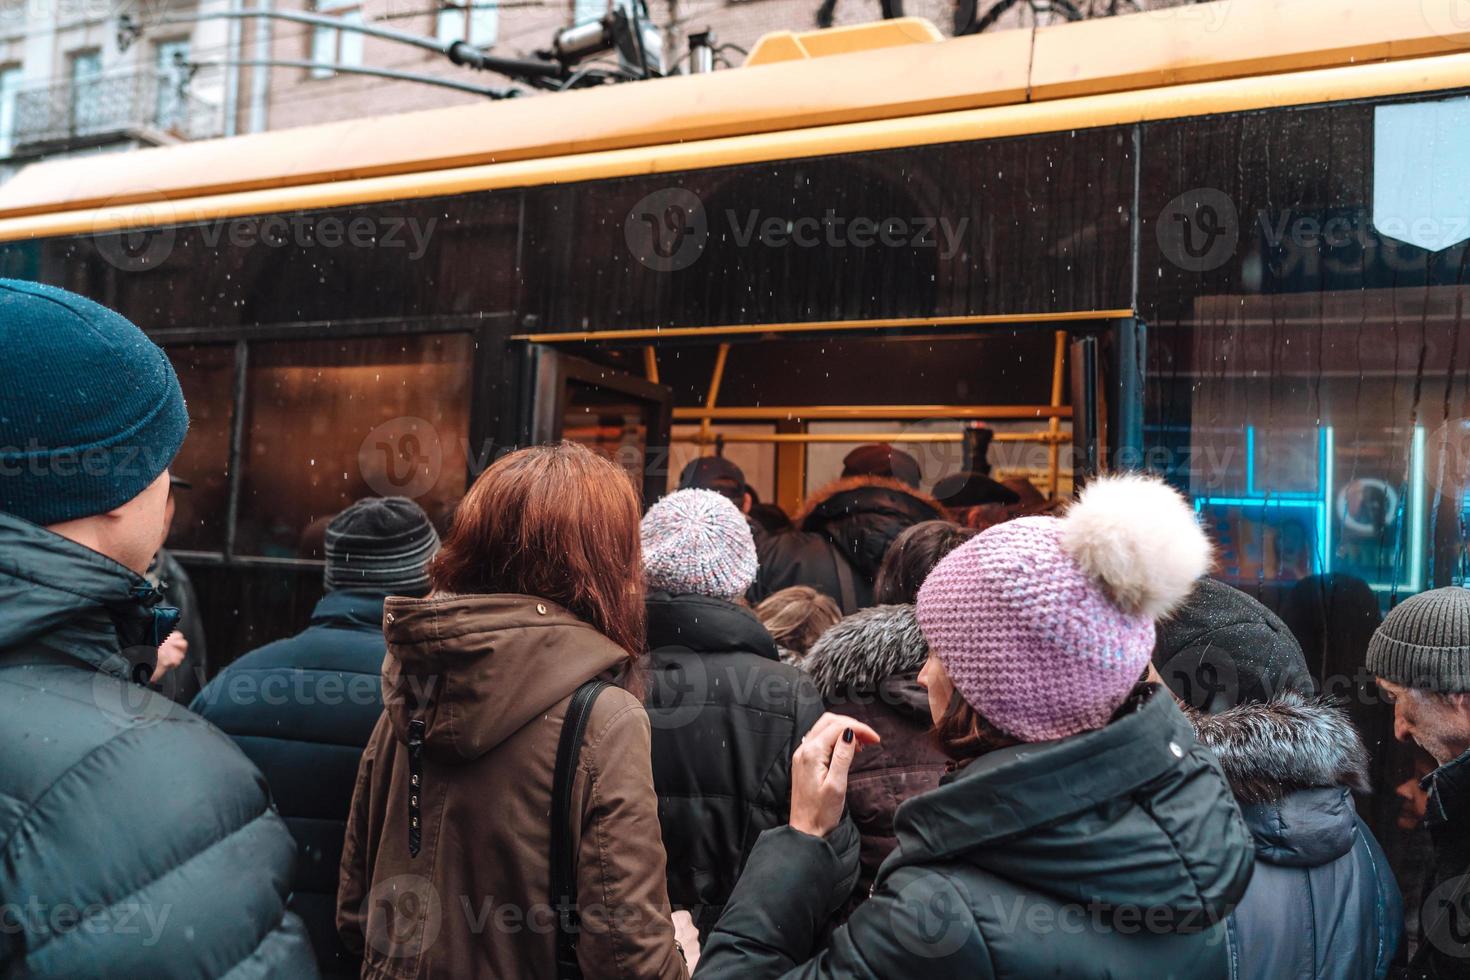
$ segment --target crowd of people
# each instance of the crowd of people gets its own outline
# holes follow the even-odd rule
[[[1292,630],[1256,600],[1209,576],[1213,550],[1190,505],[1164,482],[1138,473],[1095,477],[1068,506],[988,473],[982,459],[925,494],[917,462],[886,444],[855,449],[840,477],[790,518],[756,499],[737,466],[717,456],[695,459],[672,492],[646,507],[622,469],[576,443],[522,447],[480,472],[443,530],[408,498],[364,498],[325,526],[323,596],[305,629],[208,672],[198,626],[163,597],[182,577],[163,547],[177,484],[168,470],[189,429],[183,397],[168,358],[131,323],[88,299],[49,286],[0,279],[0,740],[0,977],[460,978],[1067,977],[1470,977],[1470,589],[1434,589],[1399,602],[1372,636],[1365,666],[1395,709],[1395,734],[1434,756],[1424,782],[1435,866],[1411,953],[1399,883],[1355,804],[1368,791],[1369,751],[1344,706],[1322,697]],[[176,670],[210,679],[203,686],[162,684]]]

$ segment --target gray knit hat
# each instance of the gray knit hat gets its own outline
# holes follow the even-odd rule
[[[429,518],[417,503],[405,497],[360,499],[333,518],[325,532],[325,586],[327,590],[352,589],[411,596],[424,596],[430,590],[426,564],[438,551],[440,540]]]
[[[652,506],[640,523],[645,581],[649,590],[680,594],[690,594],[732,600],[744,594],[754,581],[757,571],[757,554],[749,524],[734,503],[716,491],[686,488],[669,494]]]
[[[1447,587],[1418,594],[1404,601],[1391,611],[1369,641],[1367,665],[1372,674],[1397,684],[1444,693],[1470,692],[1470,588]]]

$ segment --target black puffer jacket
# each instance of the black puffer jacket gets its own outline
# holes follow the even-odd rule
[[[1434,868],[1420,910],[1420,940],[1409,970],[1404,976],[1432,980],[1464,980],[1470,976],[1470,883],[1470,750],[1428,774],[1423,781],[1428,792],[1425,820],[1433,845]]]
[[[932,721],[926,690],[915,679],[928,657],[928,648],[920,631],[911,605],[882,605],[857,612],[827,630],[799,666],[811,676],[829,709],[861,720],[877,731],[883,742],[856,755],[849,773],[847,796],[848,810],[861,836],[860,875],[856,889],[839,917],[845,919],[867,896],[880,866],[897,844],[894,826],[897,809],[904,801],[938,786],[949,764],[930,735]]]
[[[903,804],[896,817],[899,847],[883,865],[873,894],[835,934],[825,950],[816,950],[826,916],[847,897],[841,882],[856,864],[855,834],[841,827],[822,840],[783,827],[764,835],[701,958],[697,976],[711,978],[978,978],[1226,978],[1229,972],[1223,920],[1247,887],[1252,865],[1251,840],[1217,765],[1168,694],[1151,684],[1106,728],[1059,741],[1001,749],[974,760],[938,787]]]
[[[704,596],[655,593],[648,598],[649,678],[648,714],[652,729],[652,763],[667,860],[670,902],[691,911],[704,932],[714,924],[759,834],[788,821],[791,757],[801,739],[822,713],[822,703],[810,680],[797,669],[778,662],[774,640],[749,610],[729,602]]]
[[[296,840],[299,854],[290,906],[305,922],[323,977],[357,977],[362,960],[348,951],[337,934],[335,921],[339,871],[345,833],[361,756],[383,709],[380,675],[385,654],[382,594],[341,590],[328,593],[316,606],[307,630],[252,651],[228,666],[196,698],[191,708],[229,734],[266,776],[285,821]]]
[[[0,907],[19,910],[19,924],[9,913],[0,932],[0,976],[20,978],[134,977],[245,980],[315,978],[316,967],[299,919],[286,911],[294,849],[290,835],[272,808],[264,778],[228,738],[182,706],[132,683],[126,647],[139,661],[153,618],[147,604],[157,595],[143,578],[94,551],[0,512],[0,746]]]
[[[756,602],[788,586],[803,585],[813,587],[834,599],[845,615],[873,604],[873,585],[888,547],[905,529],[924,521],[945,518],[945,509],[930,497],[896,480],[872,477],[855,477],[837,481],[812,496],[794,520],[795,529],[758,538],[759,573],[749,596]]]
[[[1193,716],[1198,736],[1218,757],[1255,840],[1256,870],[1245,895],[1229,922],[1233,977],[1316,980],[1384,977],[1399,944],[1403,927],[1402,898],[1382,850],[1356,812],[1351,792],[1366,790],[1367,751],[1340,709],[1290,693],[1270,702],[1249,702],[1211,716]]]

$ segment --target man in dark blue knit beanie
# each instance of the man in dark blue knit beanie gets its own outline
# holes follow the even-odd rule
[[[139,496],[164,473],[181,446],[188,428],[188,417],[178,380],[164,353],[123,317],[81,296],[36,283],[0,279],[0,346],[6,383],[0,387],[0,510],[44,526],[107,513]],[[160,521],[167,494],[166,481],[156,503]]]
[[[168,469],[187,432],[188,420],[177,376],[162,351],[128,320],[83,297],[45,285],[0,279],[0,745],[0,841],[18,842],[0,863],[0,895],[26,897],[0,931],[0,973],[39,978],[94,976],[188,976],[315,977],[317,973],[300,921],[286,910],[295,847],[256,768],[225,736],[183,707],[143,685],[152,670],[151,658],[174,619],[160,611],[158,592],[143,575],[165,536]]]

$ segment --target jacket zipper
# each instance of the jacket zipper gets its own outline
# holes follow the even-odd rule
[[[421,718],[409,721],[408,734],[410,777],[408,792],[409,840],[410,857],[417,857],[421,848],[421,814],[420,799],[423,786],[422,757],[426,724]]]

